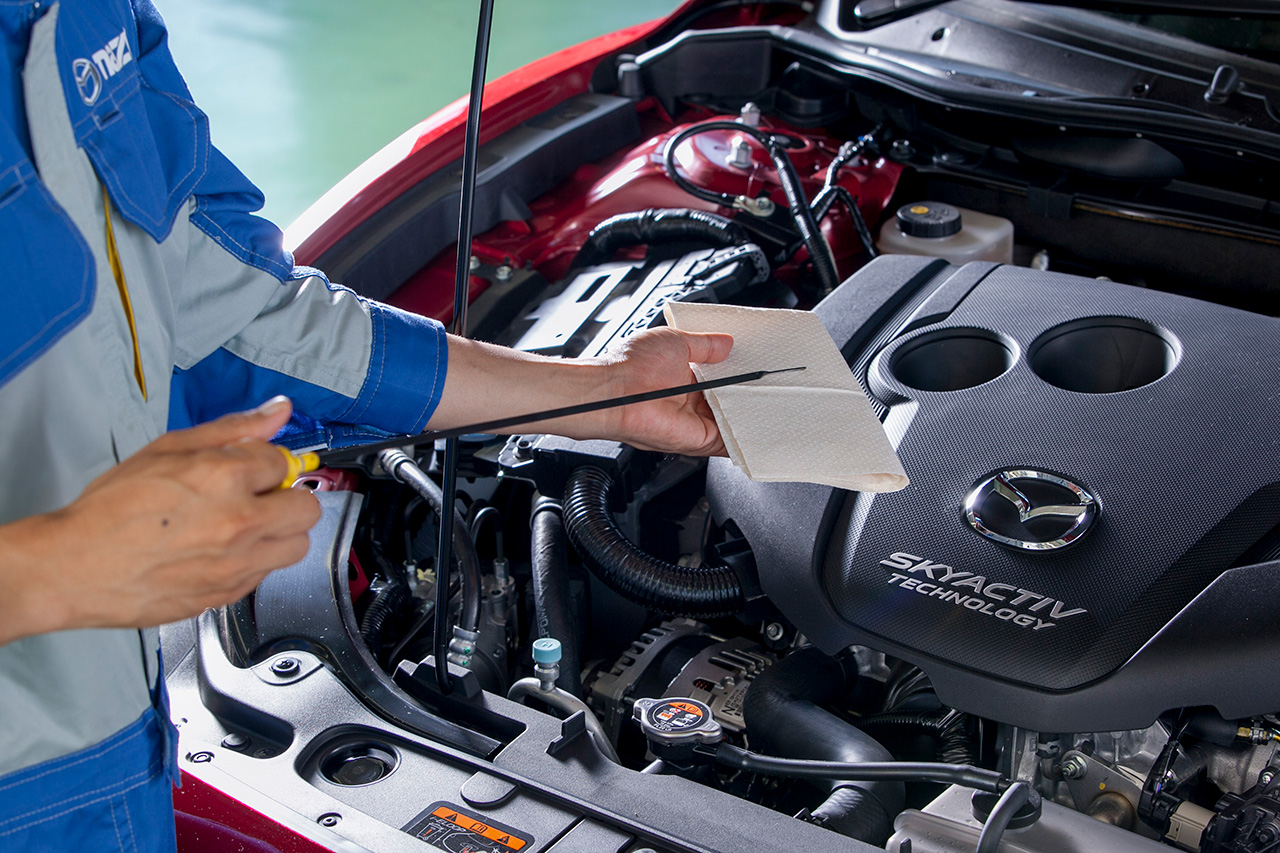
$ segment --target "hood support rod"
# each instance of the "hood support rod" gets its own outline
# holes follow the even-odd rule
[[[475,188],[477,173],[480,121],[494,4],[493,0],[481,0],[465,133],[452,325],[451,333],[466,338],[466,317],[468,305]],[[444,510],[441,514],[436,557],[436,570],[434,650],[436,680],[442,693],[447,695],[454,689],[448,668],[448,649],[452,628],[449,613],[450,566],[452,561],[453,525],[459,449],[457,437],[446,440],[443,461],[443,484]]]

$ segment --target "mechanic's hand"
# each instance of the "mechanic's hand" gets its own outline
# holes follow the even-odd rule
[[[300,561],[308,549],[307,530],[321,517],[318,502],[308,491],[277,489],[287,470],[284,455],[266,441],[290,418],[291,404],[278,397],[254,411],[231,415],[198,427],[168,433],[92,482],[75,502],[57,512],[25,519],[0,531],[0,557],[35,556],[33,579],[38,582],[24,609],[43,608],[52,624],[39,629],[152,626],[197,614],[205,608],[231,602],[250,592],[269,571]],[[12,571],[5,571],[7,582],[13,583]]]
[[[428,425],[435,430],[673,387],[697,381],[689,364],[723,362],[733,345],[730,334],[684,332],[664,327],[642,331],[602,357],[564,359],[533,354],[450,335],[448,339],[448,366],[442,395]],[[702,392],[513,426],[504,431],[562,435],[573,439],[605,439],[625,442],[643,449],[691,455],[722,455],[726,453],[713,416]]]
[[[733,343],[731,335],[682,332],[667,326],[647,330],[626,340],[620,349],[607,355],[614,378],[614,388],[610,396],[639,393],[697,381],[689,363],[718,363],[728,356]],[[603,432],[639,448],[697,456],[726,455],[725,447],[712,413],[702,392],[626,406],[601,412],[608,422]]]

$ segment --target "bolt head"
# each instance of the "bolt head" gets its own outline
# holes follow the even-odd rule
[[[1071,755],[1064,760],[1061,765],[1063,776],[1068,779],[1078,779],[1084,776],[1089,768],[1084,758],[1078,755]]]
[[[249,743],[249,739],[243,734],[233,732],[229,734],[221,741],[221,745],[225,748],[234,749],[239,749],[244,747]]]
[[[762,196],[754,199],[740,197],[739,205],[748,212],[756,216],[763,217],[769,217],[774,213],[776,206],[772,200],[766,196]]]
[[[749,169],[753,164],[753,153],[749,142],[744,138],[740,136],[734,139],[730,146],[730,152],[726,160],[727,165],[740,169]]]
[[[284,677],[294,675],[299,671],[300,667],[299,661],[295,658],[289,657],[283,657],[278,659],[271,664],[271,670],[275,675]]]
[[[320,825],[327,827],[332,827],[337,825],[341,821],[341,816],[336,813],[327,813],[319,817],[317,821]]]
[[[779,623],[774,622],[767,625],[764,632],[766,639],[772,642],[776,642],[782,639],[785,633],[784,627]]]
[[[505,264],[498,266],[495,272],[495,277],[500,281],[507,281],[512,277],[513,271],[512,266]]]

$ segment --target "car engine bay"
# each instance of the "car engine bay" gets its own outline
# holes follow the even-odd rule
[[[984,103],[982,93],[1028,90],[1016,58],[1053,52],[1031,41],[1073,27],[1073,51],[1101,30],[1090,13],[964,0],[862,32],[843,3],[736,12],[599,64],[589,88],[484,144],[471,269],[473,336],[548,356],[596,356],[657,322],[672,299],[810,310],[820,317],[880,417],[912,481],[904,491],[876,496],[809,484],[752,482],[727,459],[698,460],[546,434],[462,438],[457,502],[445,507],[438,450],[385,455],[364,470],[322,470],[302,478],[326,509],[306,561],[271,575],[249,599],[165,631],[185,771],[214,772],[227,791],[247,784],[368,849],[526,850],[994,850],[982,823],[1004,815],[1004,850],[1267,851],[1280,839],[1280,686],[1266,675],[1276,655],[1280,543],[1280,319],[1272,263],[1280,237],[1274,155],[1160,110],[1082,112],[1078,92],[1060,106],[1043,85],[1020,114]],[[446,169],[421,180],[315,262],[359,293],[447,319],[457,178]],[[1162,84],[1163,66],[1091,58],[1090,98]],[[451,613],[436,613],[436,542],[443,513],[454,513]],[[810,775],[750,757],[907,767],[870,778]],[[1024,41],[999,74],[968,67],[959,59],[993,38]],[[877,68],[895,55],[905,68],[980,92],[965,98]],[[902,56],[956,41],[947,76]],[[448,641],[453,691],[443,692],[430,655]],[[915,761],[970,770],[910,777]]]

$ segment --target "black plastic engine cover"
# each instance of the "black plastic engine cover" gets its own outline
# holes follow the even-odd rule
[[[1214,704],[1229,718],[1280,708],[1280,689],[1263,685],[1258,675],[1280,650],[1280,618],[1247,603],[1250,595],[1280,601],[1280,567],[1230,568],[1280,521],[1280,320],[1167,294],[1071,276],[981,263],[960,268],[922,259],[887,257],[870,264],[815,309],[882,410],[912,485],[898,493],[871,496],[800,484],[754,484],[725,461],[712,464],[708,490],[717,519],[735,521],[754,551],[763,589],[807,637],[829,652],[858,643],[914,661],[929,673],[943,700],[964,710],[1044,731],[1112,730],[1146,725],[1168,707]],[[961,504],[974,485],[995,472],[1014,469],[1046,471],[1085,487],[1102,508],[1091,530],[1060,551],[1030,552],[985,539],[964,521]],[[1068,522],[1053,518],[1003,526],[1027,539],[1053,538]]]

